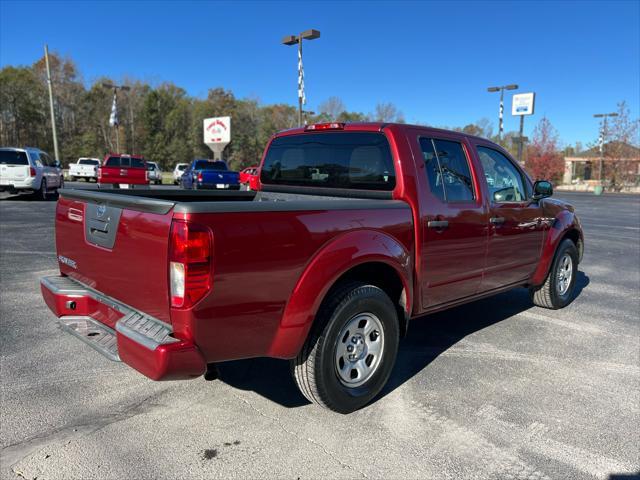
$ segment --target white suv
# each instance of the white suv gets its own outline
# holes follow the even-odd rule
[[[47,200],[49,193],[57,193],[58,188],[62,188],[64,184],[63,174],[60,163],[44,152],[36,148],[0,148],[0,191],[7,191],[11,193],[34,192],[39,199]]]

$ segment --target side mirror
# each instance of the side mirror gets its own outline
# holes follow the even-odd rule
[[[532,200],[538,200],[549,197],[553,195],[553,188],[551,182],[544,180],[539,180],[534,183],[533,189],[533,193]]]

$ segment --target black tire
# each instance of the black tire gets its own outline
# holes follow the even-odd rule
[[[48,200],[48,192],[46,179],[42,179],[41,182],[40,187],[35,193],[34,191],[34,195],[37,200],[46,201]]]
[[[378,287],[360,282],[349,282],[339,286],[332,291],[322,305],[309,335],[300,353],[291,363],[292,376],[301,392],[309,401],[340,413],[350,413],[368,404],[382,389],[388,380],[396,359],[399,340],[399,325],[396,309],[387,294]],[[345,344],[344,338],[351,337],[351,332],[347,331],[341,340],[343,329],[352,322],[355,317],[362,313],[372,314],[376,317],[382,327],[381,337],[384,342],[381,355],[376,361],[376,366],[363,384],[349,387],[339,376],[336,355],[340,340]]]
[[[569,304],[574,298],[577,270],[579,258],[578,251],[574,243],[569,238],[562,241],[557,250],[549,272],[543,284],[539,286],[530,287],[529,290],[532,302],[537,306],[549,309],[558,309],[563,308]],[[565,292],[562,285],[566,280],[566,273],[561,272],[561,266],[566,267],[566,257],[570,257],[570,265],[571,277]],[[566,272],[566,268],[562,269]]]
[[[76,181],[76,177],[74,176],[69,176],[69,180],[72,182]]]

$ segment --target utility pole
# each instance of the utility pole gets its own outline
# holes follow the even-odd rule
[[[302,43],[304,39],[309,40],[320,38],[320,32],[311,28],[310,30],[305,31],[298,35],[290,35],[283,38],[282,43],[289,46],[298,44],[298,125],[303,126],[303,106],[306,102],[306,98],[304,88],[304,72],[302,60]]]
[[[50,105],[50,109],[52,129],[53,136],[54,150],[55,159],[59,162],[60,158],[57,137],[54,106],[53,93],[49,61],[48,50],[48,46],[45,44],[44,48],[47,77]]]
[[[503,128],[504,103],[504,90],[514,90],[518,88],[518,84],[511,84],[509,85],[490,87],[486,90],[489,92],[500,92],[499,122],[499,140],[502,140]]]
[[[600,158],[599,167],[599,179],[601,186],[603,183],[603,175],[604,153],[604,147],[606,142],[607,130],[607,117],[617,117],[618,113],[613,112],[611,113],[601,113],[592,115],[595,118],[603,118],[603,119],[599,141]]]

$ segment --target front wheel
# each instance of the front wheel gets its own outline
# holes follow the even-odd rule
[[[399,327],[396,309],[387,294],[378,287],[359,282],[349,282],[335,289],[323,303],[308,338],[299,354],[291,363],[292,375],[300,390],[308,400],[340,413],[350,413],[368,404],[382,389],[390,376],[397,355],[399,339]]]
[[[550,309],[557,309],[564,308],[573,300],[577,274],[578,258],[578,252],[574,243],[569,239],[565,239],[559,246],[556,252],[551,268],[545,281],[542,285],[530,288],[530,295],[533,303],[537,306]]]

